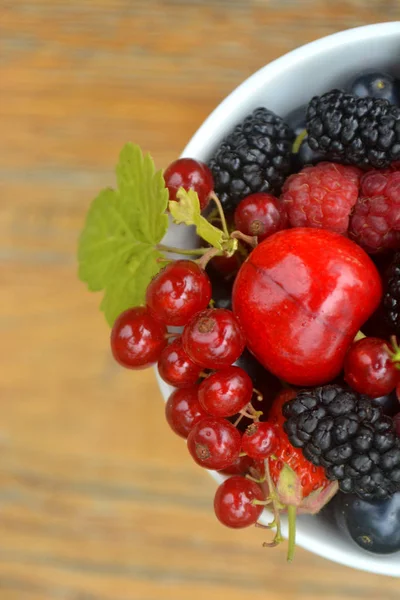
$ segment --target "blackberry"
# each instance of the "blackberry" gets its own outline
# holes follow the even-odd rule
[[[400,109],[392,105],[387,99],[366,97],[358,97],[335,89],[321,96],[314,97],[309,104],[307,114],[308,143],[311,149],[325,154],[326,159],[336,160],[362,167],[383,168],[400,158]]]
[[[287,420],[283,426],[293,446],[302,448],[304,456],[316,466],[323,466],[329,479],[338,480],[340,490],[345,493],[355,493],[360,497],[367,500],[384,499],[400,490],[400,439],[396,434],[393,419],[383,415],[380,407],[374,405],[368,397],[360,395],[347,388],[336,385],[327,385],[322,387],[300,391],[295,398],[284,405],[283,413]]]
[[[400,251],[394,255],[394,256],[387,273],[387,280],[386,291],[383,302],[385,318],[393,334],[400,336]]]
[[[245,197],[253,193],[265,192],[278,194],[285,179],[291,169],[291,153],[294,134],[288,125],[278,116],[266,108],[258,108],[244,119],[223,141],[216,151],[209,163],[214,179],[214,189],[225,209],[234,208]]]

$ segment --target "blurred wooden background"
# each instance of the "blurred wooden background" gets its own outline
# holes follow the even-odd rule
[[[165,424],[161,400],[152,371],[136,374],[119,369],[110,358],[107,326],[97,307],[101,298],[88,293],[76,277],[75,245],[89,201],[102,186],[114,184],[113,167],[122,144],[130,139],[152,152],[160,168],[176,157],[194,131],[221,99],[254,70],[296,46],[340,29],[400,17],[399,0],[341,1],[295,0],[0,0],[0,303],[0,600],[209,600],[250,598],[276,600],[393,600],[398,598],[399,580],[360,573],[330,563],[299,549],[294,565],[284,566],[284,548],[268,552],[260,548],[264,533],[253,529],[234,533],[217,524],[212,511],[213,481],[189,460],[183,442],[172,435]]]

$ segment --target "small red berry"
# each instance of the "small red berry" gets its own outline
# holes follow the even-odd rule
[[[234,218],[236,228],[243,233],[250,236],[257,236],[259,243],[278,231],[285,228],[287,223],[287,216],[283,204],[275,197],[266,193],[257,193],[246,197],[240,202],[235,211]]]
[[[254,500],[262,502],[265,498],[259,485],[250,480],[240,476],[233,476],[222,483],[218,488],[215,495],[214,504],[215,513],[219,521],[226,526],[232,528],[244,528],[255,524],[259,518],[263,510],[263,505],[258,504],[254,504]]]
[[[242,451],[252,458],[255,459],[264,459],[270,457],[276,449],[278,445],[278,437],[276,427],[267,421],[265,422],[255,422],[248,426],[243,435],[242,440]]]
[[[172,430],[181,437],[187,438],[191,430],[196,424],[207,416],[207,415],[198,402],[198,386],[194,386],[186,389],[177,389],[171,394],[166,403],[165,410],[166,419]]]
[[[250,472],[250,469],[258,469],[258,466],[252,458],[246,455],[239,456],[232,464],[220,471],[222,474],[229,475],[245,475]]]
[[[158,360],[163,349],[167,343],[166,335],[167,331],[165,325],[152,317],[146,307],[137,307],[126,310],[116,320],[113,326],[110,339],[112,352],[115,359],[118,363],[125,367],[133,369],[142,369],[149,366]]]
[[[201,368],[192,361],[183,350],[181,338],[178,337],[162,350],[158,363],[158,370],[160,375],[163,380],[172,386],[180,388],[190,387],[196,383],[200,376]]]
[[[224,419],[220,418],[206,417],[196,424],[188,435],[188,448],[192,456],[196,463],[205,468],[216,470],[221,470],[232,464],[239,457],[241,442],[241,437],[239,432],[231,423]]]
[[[199,311],[205,309],[210,302],[212,290],[208,274],[196,263],[189,260],[177,260],[167,265],[155,276],[147,287],[146,296],[146,302],[149,310],[155,318],[170,326],[183,326]]]
[[[213,257],[210,262],[212,266],[221,276],[228,279],[233,277],[238,271],[243,262],[245,257],[242,256],[238,250],[233,255],[229,257],[222,255]]]
[[[215,369],[230,365],[237,360],[244,350],[245,344],[245,339],[243,333],[239,324],[232,312],[226,309],[208,309],[196,314],[186,326],[182,336],[183,345],[184,349],[191,359],[204,368]]]
[[[203,163],[190,158],[182,158],[171,163],[164,173],[165,184],[169,191],[170,200],[176,200],[177,191],[182,187],[187,191],[191,189],[198,193],[201,211],[207,206],[209,201],[209,194],[213,191],[214,187],[213,177],[209,168]]]
[[[345,379],[350,386],[359,393],[368,395],[372,398],[383,396],[390,393],[395,387],[399,380],[400,372],[392,361],[388,351],[388,345],[386,341],[378,338],[370,337],[366,337],[352,344],[347,353],[344,363],[344,369]]]
[[[244,370],[236,366],[229,366],[210,375],[200,384],[199,391],[199,402],[208,414],[218,417],[226,417],[233,416],[245,407],[251,401],[253,390],[252,380]]]

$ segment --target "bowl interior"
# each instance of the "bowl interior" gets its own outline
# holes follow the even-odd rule
[[[274,61],[250,77],[222,102],[208,118],[189,142],[182,155],[207,161],[227,133],[250,112],[259,106],[265,106],[283,117],[293,110],[309,102],[312,97],[335,87],[341,87],[349,78],[365,69],[378,69],[400,76],[400,22],[391,22],[353,29],[326,37],[306,45]],[[400,577],[400,553],[384,556],[374,555],[364,551],[342,536],[339,531],[322,517],[311,517],[303,516],[298,519],[297,544],[326,558],[348,566],[376,573]],[[191,228],[171,225],[165,240],[179,247],[193,247],[196,242],[195,234]],[[158,378],[165,401],[173,389]],[[209,472],[219,483],[223,478],[215,472]],[[271,519],[265,511],[264,523]]]

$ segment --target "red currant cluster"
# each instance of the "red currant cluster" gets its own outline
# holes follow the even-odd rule
[[[178,260],[167,265],[151,282],[147,289],[146,306],[127,310],[115,322],[111,335],[111,345],[114,357],[123,366],[133,369],[144,368],[157,361],[160,377],[175,388],[166,404],[166,418],[173,431],[187,440],[188,449],[196,463],[203,467],[232,474],[263,470],[263,465],[253,461],[262,461],[272,454],[276,440],[275,428],[268,422],[258,422],[262,412],[255,410],[251,402],[255,391],[250,376],[241,368],[232,364],[240,357],[245,347],[245,339],[238,322],[231,311],[226,309],[208,308],[211,298],[211,285],[207,273],[194,261]],[[232,527],[243,527],[256,522],[263,508],[265,494],[255,482],[238,475],[218,489],[215,501],[216,514],[221,521]],[[244,415],[254,421],[242,435],[236,426]],[[182,333],[168,333],[167,327],[183,327]]]
[[[237,320],[230,309],[210,307],[212,288],[207,272],[194,260],[177,260],[168,264],[149,284],[146,294],[146,306],[129,309],[119,316],[112,329],[111,344],[114,357],[121,366],[133,369],[145,368],[157,362],[159,374],[164,381],[175,388],[166,404],[166,418],[172,430],[178,435],[187,439],[187,447],[196,463],[205,468],[219,471],[232,476],[218,488],[215,498],[215,512],[220,521],[231,527],[244,527],[256,523],[266,502],[264,491],[257,482],[242,475],[251,473],[263,481],[264,460],[272,454],[277,442],[275,427],[269,422],[259,422],[262,411],[257,411],[252,404],[253,395],[262,401],[260,393],[254,389],[252,380],[244,369],[234,365],[245,349],[245,338]],[[255,194],[239,206],[235,218],[236,224],[245,235],[268,236],[285,224],[277,200],[267,194]],[[211,174],[206,166],[191,159],[181,159],[169,166],[164,175],[171,199],[175,199],[178,188],[194,189],[198,193],[201,208],[206,208],[213,184]],[[242,434],[237,427],[244,416],[253,421]],[[169,332],[167,328],[184,328],[180,333]]]

